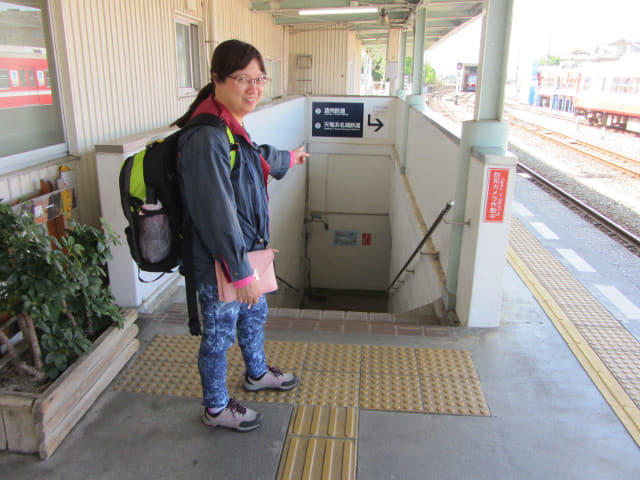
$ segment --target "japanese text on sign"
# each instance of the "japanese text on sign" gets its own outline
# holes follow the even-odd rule
[[[505,168],[489,168],[488,175],[487,196],[485,206],[485,211],[484,222],[504,222],[504,212],[505,208],[509,169]]]
[[[364,104],[351,102],[312,102],[312,136],[321,137],[353,137],[362,138],[363,134],[363,114]]]

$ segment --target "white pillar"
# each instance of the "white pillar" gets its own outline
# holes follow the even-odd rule
[[[471,230],[463,224],[469,217],[467,205],[479,202],[478,189],[472,190],[471,167],[471,152],[473,148],[483,147],[496,148],[505,153],[508,139],[507,124],[501,121],[503,105],[513,0],[485,0],[483,7],[483,23],[480,62],[478,69],[478,87],[474,117],[473,121],[463,122],[462,133],[458,156],[459,171],[456,185],[455,206],[450,219],[454,222],[452,233],[443,299],[448,311],[457,310],[462,324],[468,323],[469,317],[464,317],[457,307],[458,297],[471,294],[459,287],[460,270],[467,267],[465,263],[474,259],[462,255],[463,236],[466,243]],[[498,269],[503,268],[506,253]]]
[[[121,244],[115,246],[111,249],[113,258],[107,262],[109,281],[111,292],[115,299],[117,305],[124,307],[134,307],[142,311],[152,307],[159,295],[171,284],[178,279],[178,273],[166,274],[160,279],[151,283],[141,282],[138,278],[138,268],[131,256],[124,231],[127,223],[122,210],[119,189],[119,176],[121,165],[127,157],[144,148],[148,141],[166,136],[170,131],[164,128],[114,141],[107,145],[99,145],[95,146],[96,154],[96,165],[102,218],[111,226],[120,237]],[[155,273],[141,272],[139,276],[150,282],[160,274]]]
[[[509,39],[511,31],[511,25],[513,5],[513,0],[485,0],[483,8],[484,17],[482,28],[482,45],[478,70],[478,77],[474,120],[502,119],[508,57]]]
[[[400,37],[401,29],[397,28],[389,29],[387,42],[386,63],[386,76],[389,80],[389,94],[394,95],[398,87],[399,78],[403,70],[399,62]]]
[[[504,268],[507,252],[512,203],[515,181],[516,157],[500,148],[490,147],[473,148],[469,172],[468,190],[466,212],[469,225],[465,231],[461,248],[461,259],[456,311],[462,324],[471,327],[499,327],[502,301]]]
[[[414,95],[422,93],[422,75],[424,51],[424,36],[425,28],[426,8],[422,7],[416,11],[416,15],[414,35],[413,69],[413,87],[412,92]]]
[[[400,51],[398,59],[399,67],[399,71],[398,88],[396,93],[400,98],[404,98],[405,92],[404,93],[405,85],[404,81],[405,79],[405,74],[406,52],[407,32],[402,30],[400,37]]]

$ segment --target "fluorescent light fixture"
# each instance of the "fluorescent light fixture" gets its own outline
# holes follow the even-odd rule
[[[345,7],[341,8],[325,8],[307,9],[303,9],[299,10],[298,15],[322,15],[345,14],[352,14],[373,13],[377,13],[378,10],[377,7]]]

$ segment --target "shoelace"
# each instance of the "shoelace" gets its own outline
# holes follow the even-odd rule
[[[267,366],[267,368],[273,375],[277,377],[283,375],[283,372],[277,368],[275,367]]]
[[[246,413],[246,408],[233,399],[231,398],[230,397],[227,407],[228,408],[233,412],[237,412],[243,415]]]

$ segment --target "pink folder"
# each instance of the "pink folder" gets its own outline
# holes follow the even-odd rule
[[[261,294],[277,291],[278,287],[273,263],[274,255],[274,250],[269,248],[267,249],[259,250],[248,252],[248,259],[252,267],[259,283]],[[225,302],[237,301],[237,294],[235,286],[228,280],[228,276],[219,262],[216,259],[215,264],[216,279],[218,288],[219,300]]]

